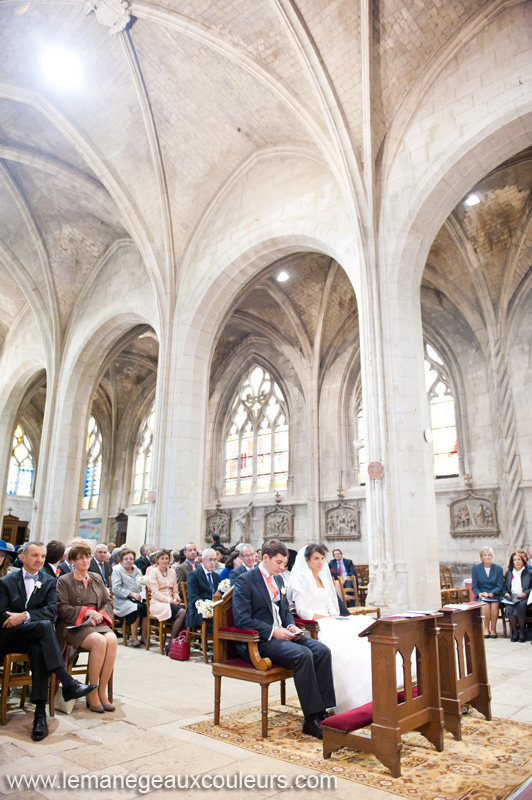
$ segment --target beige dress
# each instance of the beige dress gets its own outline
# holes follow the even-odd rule
[[[57,585],[58,616],[57,637],[62,648],[66,643],[77,648],[83,646],[83,640],[92,633],[96,632],[105,633],[112,630],[112,617],[113,613],[112,604],[109,593],[100,576],[94,573],[89,573],[86,580],[79,580],[71,572],[58,578]],[[66,626],[77,625],[84,621],[87,608],[94,608],[101,613],[109,624],[103,624],[95,626],[88,626],[68,630]]]
[[[147,575],[149,583],[150,607],[149,605],[150,614],[160,621],[168,620],[172,616],[170,604],[176,605],[180,603],[176,574],[174,570],[168,567],[164,576],[159,568],[155,566]]]

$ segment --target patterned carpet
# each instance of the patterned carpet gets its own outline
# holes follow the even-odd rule
[[[373,756],[344,749],[332,754],[329,760],[323,760],[320,742],[301,733],[302,716],[295,697],[284,707],[278,703],[270,704],[268,739],[261,739],[260,709],[256,707],[224,716],[218,728],[210,720],[184,726],[188,730],[227,742],[250,751],[357,782],[416,800],[505,800],[532,775],[532,725],[497,718],[489,722],[475,712],[462,717],[462,741],[457,742],[446,731],[444,752],[439,753],[418,733],[403,735],[402,774],[401,778],[392,778],[388,770]]]

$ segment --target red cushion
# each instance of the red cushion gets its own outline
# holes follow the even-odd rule
[[[322,722],[322,727],[326,727],[341,731],[346,733],[369,725],[373,722],[372,701],[355,709],[329,717]]]
[[[314,620],[309,620],[295,617],[294,621],[297,626],[309,625],[316,626],[318,625],[318,621]]]
[[[253,664],[243,659],[236,657],[238,658],[232,658],[227,660],[223,662],[224,666],[230,666],[243,667],[254,670],[255,668]],[[282,669],[277,665],[272,663],[272,669]]]
[[[373,712],[372,701],[355,709],[332,716],[322,722],[322,727],[327,727],[347,733],[367,726],[371,724],[373,720]],[[398,703],[404,702],[404,689],[397,693],[397,699]],[[417,697],[417,687],[415,685],[412,692],[413,698]]]
[[[258,631],[250,629],[243,629],[230,626],[220,626],[218,630],[221,632],[226,632],[240,634],[258,634]]]

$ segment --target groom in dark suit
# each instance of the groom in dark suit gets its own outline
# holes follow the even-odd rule
[[[303,733],[322,739],[321,721],[326,717],[326,709],[336,705],[331,663],[331,653],[328,647],[313,639],[302,636],[302,632],[296,627],[288,605],[285,585],[280,575],[284,568],[288,554],[286,546],[280,540],[269,540],[262,546],[262,561],[258,566],[237,578],[233,592],[233,612],[235,625],[240,628],[256,630],[260,636],[259,649],[260,655],[271,659],[272,663],[293,670],[296,689],[304,715]],[[247,658],[247,652],[239,645],[242,656]]]
[[[41,542],[27,542],[19,555],[23,566],[19,571],[7,574],[0,581],[0,659],[10,653],[27,653],[30,660],[32,679],[31,701],[36,704],[32,733],[33,741],[40,741],[48,735],[45,707],[47,698],[49,673],[54,672],[63,685],[63,696],[65,700],[75,699],[85,696],[97,686],[83,686],[66,671],[53,626],[57,610],[56,597],[56,579],[43,570],[46,556],[46,547]]]

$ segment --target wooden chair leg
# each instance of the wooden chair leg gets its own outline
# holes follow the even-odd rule
[[[113,684],[114,668],[110,675],[108,683],[107,691],[109,702],[112,703],[113,701]]]
[[[55,715],[55,695],[58,683],[56,678],[55,673],[51,673],[49,681],[49,716],[54,717]]]
[[[214,725],[218,726],[220,723],[220,717],[221,695],[221,676],[215,676],[215,685],[214,708]]]
[[[161,655],[164,655],[164,649],[166,641],[166,634],[165,629],[166,625],[166,621],[159,621],[159,629],[158,633],[159,639],[160,651]]]
[[[281,680],[280,685],[280,700],[282,706],[286,705],[286,684],[285,680]]]
[[[208,639],[207,634],[207,623],[202,621],[201,632],[202,650],[204,663],[208,663],[208,659],[207,642]]]
[[[261,686],[261,723],[262,731],[261,729],[262,738],[267,738],[268,732],[268,685],[266,684]]]
[[[124,617],[122,625],[122,638],[124,646],[128,645],[127,637],[128,639],[127,630],[127,623],[125,617]]]
[[[8,686],[9,676],[11,665],[7,655],[4,659],[4,670],[2,678],[2,690],[0,712],[0,723],[2,726],[7,724],[7,706]]]

